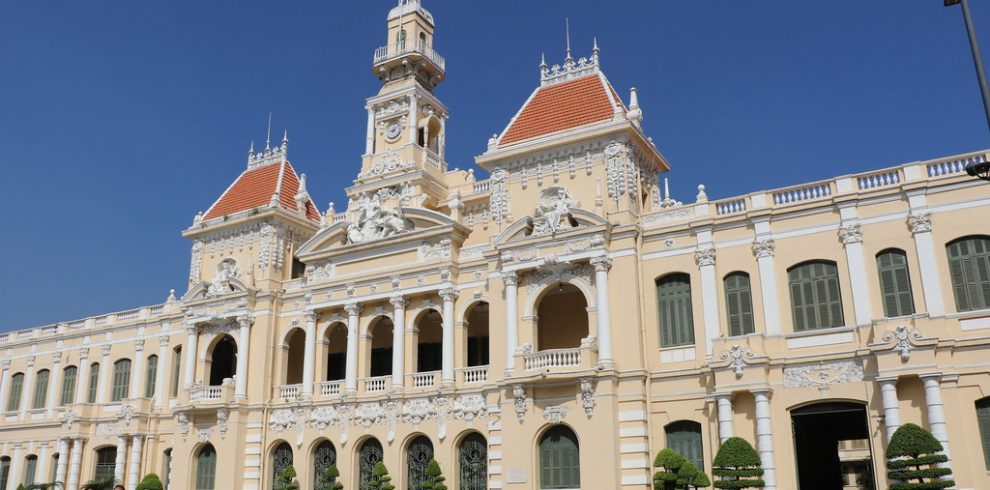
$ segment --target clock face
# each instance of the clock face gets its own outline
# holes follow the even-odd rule
[[[386,126],[385,132],[387,139],[394,139],[398,137],[401,131],[401,126],[396,120]]]

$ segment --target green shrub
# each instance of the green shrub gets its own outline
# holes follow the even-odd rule
[[[719,478],[714,483],[715,487],[721,489],[734,489],[762,488],[766,485],[760,477],[764,474],[761,465],[761,461],[757,452],[747,440],[737,437],[729,437],[720,447],[713,462],[712,474]]]
[[[686,459],[675,450],[669,448],[665,448],[656,454],[653,464],[654,467],[659,468],[655,473],[653,477],[653,488],[656,490],[675,490],[678,477],[677,473],[680,467],[686,463]]]
[[[677,471],[677,477],[676,484],[678,488],[685,488],[689,485],[694,488],[706,488],[712,485],[706,474],[700,470],[690,461],[686,461]]]
[[[297,474],[292,464],[286,466],[276,479],[275,485],[275,489],[280,490],[300,490],[300,486],[296,478]]]
[[[150,473],[145,476],[137,486],[135,490],[163,490],[163,485],[158,476],[154,473]]]
[[[426,480],[420,484],[420,487],[425,490],[447,490],[447,486],[444,484],[445,478],[442,474],[441,468],[439,464],[435,459],[431,459],[428,464],[426,471]]]
[[[390,483],[391,477],[389,476],[387,468],[383,462],[377,462],[372,469],[372,474],[368,484],[368,487],[374,490],[394,490],[395,486]]]
[[[936,465],[949,461],[947,456],[939,453],[944,448],[929,432],[916,424],[909,423],[901,426],[894,432],[885,454],[887,459],[888,477],[891,482],[889,490],[932,490],[952,487],[956,484],[951,478],[952,471],[949,467],[941,468]]]
[[[101,480],[94,479],[89,481],[85,483],[81,486],[81,490],[111,490],[114,484],[114,477],[108,477]]]
[[[319,478],[319,488],[323,490],[341,490],[345,487],[342,483],[337,481],[337,479],[340,475],[339,471],[335,465],[330,465]]]

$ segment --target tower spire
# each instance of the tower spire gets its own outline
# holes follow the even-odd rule
[[[272,113],[270,112],[269,111],[268,124],[266,140],[266,150],[270,150],[270,143],[271,123]]]
[[[565,17],[565,26],[566,48],[566,55],[565,62],[569,62],[573,60],[571,53],[570,41],[569,28],[569,18]]]

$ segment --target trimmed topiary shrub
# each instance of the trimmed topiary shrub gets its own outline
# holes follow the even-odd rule
[[[284,468],[282,472],[277,477],[275,485],[275,489],[280,490],[300,490],[300,486],[296,478],[297,475],[293,465],[290,464]]]
[[[151,474],[146,475],[137,486],[135,490],[163,490],[163,485],[158,476],[153,473],[149,473]]]
[[[711,486],[711,482],[707,475],[696,467],[692,462],[686,461],[678,470],[676,484],[678,488],[707,488]]]
[[[322,490],[342,490],[344,487],[343,483],[336,481],[340,474],[339,471],[335,465],[330,465],[319,478],[319,488]]]
[[[737,437],[730,437],[721,445],[713,462],[712,474],[719,479],[714,482],[714,487],[721,489],[740,489],[761,488],[765,487],[765,482],[760,478],[764,472],[761,466],[761,461],[758,454],[751,444],[744,439]]]
[[[889,490],[918,490],[941,489],[955,486],[955,482],[951,479],[952,470],[948,467],[940,468],[935,465],[949,461],[947,456],[939,453],[944,448],[929,432],[916,424],[909,423],[901,426],[894,433],[885,453],[887,459],[888,477],[892,482],[889,486]]]
[[[655,473],[653,477],[653,488],[656,490],[675,490],[678,478],[677,472],[687,461],[681,454],[674,450],[669,448],[665,448],[656,454],[653,464],[654,468],[659,468]]]
[[[426,480],[420,484],[420,488],[427,490],[447,490],[447,486],[444,484],[445,478],[442,474],[441,468],[439,464],[435,459],[431,459],[426,469]]]
[[[101,480],[94,479],[89,481],[85,483],[81,486],[81,490],[111,490],[114,484],[114,480],[113,477],[109,477]]]
[[[368,484],[369,488],[376,490],[394,490],[395,486],[390,483],[391,477],[389,476],[387,468],[383,462],[377,462],[372,469],[372,474]]]

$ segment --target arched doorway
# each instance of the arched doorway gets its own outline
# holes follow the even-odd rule
[[[547,430],[539,439],[539,475],[540,489],[573,489],[580,488],[580,458],[578,441],[575,433],[569,427],[562,425],[556,425]]]
[[[224,335],[214,343],[210,356],[210,361],[209,386],[218,386],[222,384],[224,379],[233,378],[236,372],[237,358],[237,347],[236,343],[232,337],[228,335]]]
[[[371,351],[369,372],[369,376],[374,377],[391,375],[392,368],[393,324],[392,320],[384,315],[375,319],[369,330],[369,334],[371,337]]]
[[[289,385],[301,384],[303,376],[305,349],[305,334],[302,329],[297,328],[292,330],[286,339],[285,376],[284,384]]]
[[[293,450],[289,443],[283,441],[274,448],[271,458],[272,464],[272,473],[271,480],[273,489],[277,488],[276,485],[279,477],[286,468],[293,464]]]
[[[567,283],[559,283],[545,292],[540,300],[538,308],[537,344],[536,349],[541,350],[572,348],[577,348],[581,346],[581,340],[589,336],[589,326],[587,308],[588,304],[583,293],[574,285]]]
[[[373,438],[369,438],[362,443],[358,452],[358,462],[359,490],[369,490],[369,483],[372,475],[372,471],[375,464],[383,460],[383,450],[382,446],[378,440]]]
[[[217,454],[214,447],[210,444],[207,444],[198,451],[196,458],[196,469],[194,485],[195,490],[214,490],[216,486],[216,472]],[[171,458],[171,452],[169,452],[169,458]]]
[[[417,490],[421,488],[421,483],[426,482],[426,471],[429,461],[433,459],[434,453],[432,442],[425,436],[418,436],[410,442],[406,450],[407,486],[408,490]]]
[[[876,488],[867,411],[863,403],[827,401],[804,406],[791,411],[797,466],[798,488],[802,490],[833,489],[854,489],[871,490]]]
[[[474,431],[462,439],[458,449],[458,481],[460,490],[484,490],[488,489],[487,474],[488,461],[487,450],[487,442],[484,436]]]
[[[429,309],[422,313],[417,320],[416,325],[418,331],[417,338],[417,353],[416,366],[419,373],[442,370],[442,318],[439,312],[433,309]]]
[[[467,347],[466,364],[468,367],[489,365],[489,304],[486,302],[479,302],[471,308],[466,318],[467,324]]]
[[[319,490],[330,490],[330,487],[321,485],[319,481],[329,467],[336,465],[337,457],[336,449],[333,444],[328,440],[324,440],[317,445],[313,452],[313,461],[314,489]]]
[[[325,334],[325,339],[327,343],[326,374],[326,381],[344,380],[346,371],[346,354],[347,326],[340,322],[336,322],[329,326]]]

